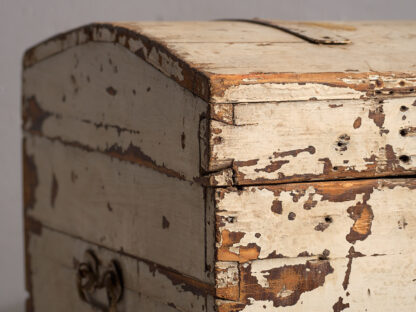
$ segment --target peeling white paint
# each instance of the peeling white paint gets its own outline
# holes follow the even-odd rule
[[[153,65],[157,68],[160,68],[162,72],[163,72],[167,75],[173,77],[179,81],[183,81],[184,77],[182,73],[182,69],[178,61],[173,61],[169,56],[162,52],[157,49],[158,48],[153,47],[147,57],[147,61]]]
[[[238,265],[237,263],[227,262],[220,262],[220,261],[215,263],[216,269],[216,288],[226,288],[239,285],[239,274]]]

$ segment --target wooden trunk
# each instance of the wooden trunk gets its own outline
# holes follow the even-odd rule
[[[24,57],[22,109],[23,129],[24,198],[28,302],[26,311],[191,312],[328,311],[414,311],[416,304],[416,62],[416,22],[301,23],[257,20],[231,20],[207,22],[144,22],[92,24],[58,35],[28,50]]]

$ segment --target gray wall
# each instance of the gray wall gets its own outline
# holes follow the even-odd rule
[[[416,8],[416,0],[393,1],[389,0],[290,0],[286,1],[270,0],[163,0],[142,1],[138,0],[119,1],[115,0],[0,0],[0,175],[0,312],[23,311],[23,304],[26,294],[24,290],[24,262],[23,251],[21,193],[20,124],[19,111],[21,58],[24,49],[50,36],[73,27],[94,21],[135,20],[187,20],[210,19],[229,17],[261,17],[281,19],[311,20],[408,19],[414,19]]]

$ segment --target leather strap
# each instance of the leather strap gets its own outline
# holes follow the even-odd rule
[[[336,32],[352,31],[356,29],[351,26],[333,23],[305,22],[275,21],[276,20],[260,19],[256,18],[254,19],[225,19],[221,21],[232,21],[252,23],[265,26],[272,27],[293,35],[313,44],[336,45],[344,45],[353,43],[349,39]]]

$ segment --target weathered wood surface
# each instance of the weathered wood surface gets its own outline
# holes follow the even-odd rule
[[[245,187],[241,190],[231,189],[220,189],[216,190],[217,249],[216,282],[219,312],[253,311],[341,311],[348,308],[352,311],[413,311],[415,304],[416,256],[414,248],[416,241],[416,213],[414,209],[414,195],[416,184],[415,179],[403,179],[381,180],[367,180],[289,184],[274,186]]]
[[[204,190],[200,185],[168,177],[151,169],[139,166],[98,153],[85,151],[79,148],[36,136],[26,135],[24,147],[25,201],[26,214],[52,228],[81,238],[96,244],[137,256],[174,269],[182,273],[207,282],[212,281],[211,270],[213,270],[212,259],[206,259],[206,236]],[[214,236],[212,225],[210,230]]]
[[[206,170],[218,170],[231,167],[234,171],[234,184],[264,184],[280,182],[377,176],[411,174],[416,172],[416,97],[376,100],[321,101],[219,105],[210,124],[209,137],[210,155]]]
[[[200,176],[199,137],[198,133],[202,116],[207,114],[208,105],[124,48],[108,43],[88,43],[65,51],[33,66],[25,70],[23,87],[24,99],[23,111],[24,129],[41,135],[68,143],[80,145],[85,149],[96,151],[154,169],[166,175],[184,180],[193,181]]]
[[[216,194],[217,244],[217,257],[219,261],[234,261],[245,262],[250,260],[285,257],[290,258],[311,255],[335,258],[344,257],[352,245],[358,251],[368,254],[395,254],[408,253],[416,243],[416,214],[414,206],[416,179],[400,179],[384,180],[372,179],[368,180],[289,184],[272,186],[247,187],[239,191],[232,189],[217,189]]]
[[[86,311],[98,311],[94,308],[81,300],[78,294],[76,280],[78,264],[85,260],[84,254],[86,250],[92,250],[103,265],[115,260],[121,268],[123,278],[124,292],[123,296],[117,307],[117,311],[121,312],[138,311],[161,312],[174,311],[194,312],[206,311],[207,297],[211,296],[213,285],[204,284],[149,262],[127,256],[68,236],[35,223],[30,230],[28,251],[31,262],[30,280],[32,287],[32,311]],[[103,304],[108,303],[104,298],[99,298],[102,294],[98,291],[96,297]]]
[[[332,311],[336,312],[345,311],[391,312],[399,310],[409,312],[414,311],[415,303],[416,254],[413,252],[394,255],[367,255],[351,249],[347,257],[327,260],[318,260],[314,258],[277,259],[265,260],[260,260],[240,265],[240,277],[243,283],[240,289],[240,302],[217,299],[218,312],[226,312],[291,311],[295,312],[306,311]]]
[[[28,67],[64,50],[93,41],[118,43],[145,60],[182,86],[209,102],[219,103],[300,100],[315,97],[319,99],[348,99],[372,95],[375,91],[391,93],[415,93],[416,77],[415,72],[416,66],[412,60],[416,44],[414,22],[392,22],[350,23],[346,25],[322,23],[318,26],[345,34],[354,43],[347,46],[336,46],[314,45],[275,29],[248,23],[218,21],[214,22],[187,23],[181,22],[161,23],[158,27],[153,23],[122,23],[92,24],[52,38],[27,51],[23,63]],[[281,96],[281,88],[292,90],[292,96]],[[298,88],[303,88],[305,92],[299,92]]]
[[[313,45],[279,30],[248,23],[216,21],[192,23],[184,22],[91,24],[48,40],[25,52],[23,74],[24,198],[27,232],[28,289],[32,294],[31,308],[37,311],[92,311],[79,301],[75,286],[74,269],[85,249],[95,249],[104,259],[117,258],[127,273],[125,299],[120,305],[121,311],[246,312],[271,311],[341,311],[347,309],[358,311],[412,311],[414,307],[416,216],[414,209],[415,175],[416,67],[413,59],[416,43],[415,22],[330,24],[313,23],[314,27],[326,29],[351,39],[352,45],[334,46]],[[335,180],[340,178],[361,180],[270,185],[305,180]],[[388,175],[403,178],[387,180]]]

